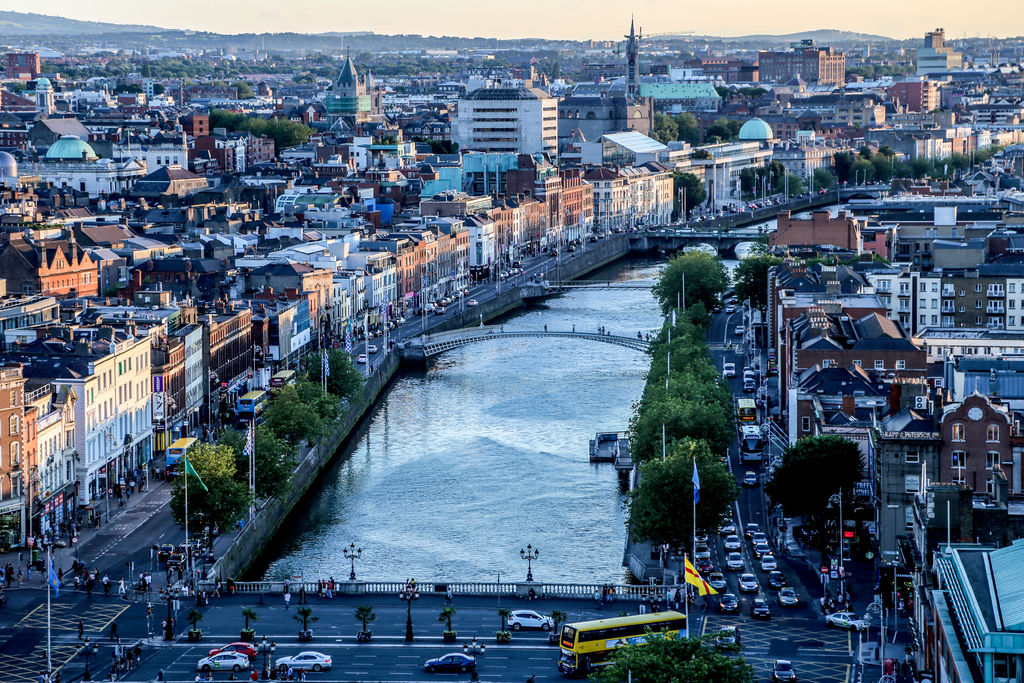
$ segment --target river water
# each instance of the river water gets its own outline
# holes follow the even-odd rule
[[[478,343],[439,355],[426,372],[406,374],[396,380],[361,434],[353,440],[308,496],[308,502],[267,554],[263,577],[347,578],[350,568],[342,550],[353,542],[364,550],[355,570],[362,580],[498,580],[523,580],[527,569],[519,551],[529,543],[541,552],[532,569],[536,580],[550,582],[611,582],[623,580],[624,516],[617,475],[611,464],[589,464],[588,445],[595,432],[626,429],[633,404],[641,395],[649,360],[646,354],[614,345],[573,339],[527,338]],[[603,324],[612,334],[633,335],[660,327],[659,310],[649,290],[576,289],[504,320],[507,329],[572,329],[594,331]],[[653,280],[661,266],[653,261],[622,260],[590,276],[598,280]]]

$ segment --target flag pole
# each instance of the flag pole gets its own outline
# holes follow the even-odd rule
[[[683,586],[683,595],[685,615],[686,633],[686,638],[689,639],[690,635],[689,608],[689,591],[687,582],[684,577]],[[688,556],[684,552],[684,562],[688,562]]]
[[[255,484],[255,419],[254,417],[251,422],[251,437],[250,454],[249,458],[250,464],[249,470],[250,474],[250,485],[252,497],[252,501],[250,507],[250,521],[254,518],[255,512],[255,501],[256,499]]]
[[[49,681],[52,676],[52,662],[51,653],[52,649],[51,642],[51,599],[50,594],[52,586],[50,576],[52,572],[52,566],[51,547],[49,544],[47,547],[47,607],[47,646],[46,650],[47,656],[47,680]]]
[[[186,576],[191,577],[191,555],[189,543],[189,522],[188,499],[188,463],[187,453],[182,456],[185,463],[184,472],[184,501],[185,521],[184,525],[185,533]]]

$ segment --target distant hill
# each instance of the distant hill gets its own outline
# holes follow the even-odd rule
[[[770,34],[755,34],[739,36],[709,36],[681,35],[677,37],[686,39],[704,38],[722,41],[745,43],[756,43],[762,45],[794,42],[806,39],[813,39],[818,45],[826,45],[863,42],[867,41],[880,42],[895,42],[897,39],[886,36],[831,29],[821,29],[816,30],[774,35]],[[675,36],[671,33],[658,35],[659,38],[670,38]]]
[[[120,33],[147,31],[165,31],[159,27],[76,20],[57,16],[9,11],[0,11],[0,35],[27,35],[50,34],[54,35]]]

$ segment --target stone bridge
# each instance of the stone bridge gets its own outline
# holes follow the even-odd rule
[[[591,332],[579,332],[572,330],[517,330],[505,329],[504,326],[491,325],[468,328],[428,335],[423,335],[410,339],[399,346],[403,359],[424,361],[428,358],[468,344],[493,340],[529,337],[570,338],[611,344],[645,352],[649,349],[650,343],[644,339]]]

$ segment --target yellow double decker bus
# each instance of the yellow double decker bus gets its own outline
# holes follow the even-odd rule
[[[684,614],[672,611],[668,611],[566,624],[562,627],[559,640],[561,655],[558,664],[559,671],[569,676],[586,675],[598,668],[610,663],[609,658],[616,649],[628,645],[645,643],[647,631],[673,636],[686,629],[686,618]]]
[[[747,424],[757,424],[758,420],[758,413],[756,404],[753,399],[743,398],[736,399],[736,417],[740,425]]]
[[[169,446],[166,451],[166,472],[169,477],[177,474],[179,467],[184,467],[180,460],[198,443],[198,439],[189,437],[184,437],[178,439]]]

